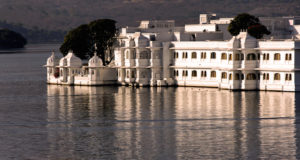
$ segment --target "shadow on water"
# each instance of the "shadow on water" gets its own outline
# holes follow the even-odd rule
[[[50,158],[76,158],[107,159],[211,159],[223,157],[225,159],[239,159],[282,158],[295,159],[299,148],[297,115],[298,109],[296,101],[298,94],[294,93],[270,92],[240,92],[220,91],[216,89],[194,88],[142,88],[120,87],[79,87],[55,86],[49,85],[47,92],[48,98],[47,102],[48,116],[48,140],[50,144]]]

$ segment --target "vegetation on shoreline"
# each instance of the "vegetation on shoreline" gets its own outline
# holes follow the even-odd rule
[[[17,24],[9,23],[5,21],[0,21],[0,28],[8,28],[6,29],[12,30],[21,34],[28,40],[28,42],[32,43],[51,42],[62,42],[63,40],[64,34],[67,32],[60,30],[54,31],[50,31],[43,29],[41,29],[37,27],[33,27],[32,29],[24,27],[22,24]]]
[[[6,29],[0,29],[0,49],[5,49],[18,48],[22,48],[27,44],[27,40],[20,34],[16,32]]]

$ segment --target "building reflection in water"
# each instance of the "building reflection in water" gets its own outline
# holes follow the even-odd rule
[[[193,88],[142,88],[120,87],[84,87],[48,86],[48,139],[51,151],[51,158],[65,158],[74,159],[79,158],[100,159],[208,159],[216,158],[233,159],[249,159],[270,158],[277,159],[282,158],[295,159],[300,150],[298,124],[299,110],[296,106],[297,93],[267,92],[233,92],[215,89]]]

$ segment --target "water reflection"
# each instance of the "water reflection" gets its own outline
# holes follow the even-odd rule
[[[300,150],[298,118],[300,113],[296,106],[297,93],[268,92],[232,92],[223,90],[196,88],[141,88],[119,87],[88,87],[48,86],[48,139],[52,153],[50,158],[65,158],[74,159],[78,158],[99,159],[212,159],[221,157],[225,159],[258,159],[262,158],[271,159],[285,158],[290,159],[295,159]]]

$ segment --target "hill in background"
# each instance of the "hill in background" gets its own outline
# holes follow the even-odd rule
[[[0,20],[4,21],[8,24],[22,24],[22,27],[31,30],[50,32],[54,35],[57,33],[61,34],[65,31],[84,23],[87,23],[93,20],[101,18],[110,18],[116,20],[119,26],[131,25],[137,25],[137,21],[148,19],[155,19],[159,20],[166,19],[175,19],[177,25],[182,25],[188,23],[197,23],[199,14],[202,13],[216,13],[222,17],[233,16],[237,15],[238,13],[245,12],[259,16],[279,16],[300,15],[300,0],[83,0],[24,0],[20,1],[0,0]],[[51,36],[47,38],[51,39]]]

